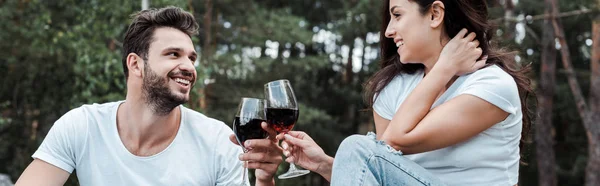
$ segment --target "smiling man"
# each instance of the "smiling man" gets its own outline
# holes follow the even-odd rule
[[[197,56],[191,37],[197,34],[198,25],[191,14],[175,7],[145,10],[136,14],[125,35],[122,61],[127,84],[126,100],[101,104],[85,105],[70,111],[57,120],[39,148],[33,155],[34,159],[17,181],[16,186],[26,185],[47,186],[63,185],[73,171],[77,169],[77,176],[81,185],[233,185],[249,184],[248,180],[243,180],[243,168],[238,156],[242,153],[242,149],[230,141],[231,129],[222,122],[205,116],[183,106],[189,99],[191,89],[195,83],[197,74],[194,66]],[[256,185],[274,185],[273,176],[281,160],[281,151],[274,138],[268,139],[261,139],[253,141],[251,165],[256,169]],[[266,129],[274,136],[274,131]]]

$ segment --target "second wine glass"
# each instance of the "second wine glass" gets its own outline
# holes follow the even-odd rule
[[[287,133],[293,128],[297,121],[299,113],[298,105],[292,88],[288,80],[277,80],[265,84],[266,108],[266,115],[267,123],[275,130],[279,133]],[[297,169],[293,163],[290,163],[289,171],[277,177],[280,179],[286,179],[300,176],[308,174],[311,171],[307,170]]]

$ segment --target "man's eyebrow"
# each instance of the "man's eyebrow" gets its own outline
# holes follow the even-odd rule
[[[177,47],[169,47],[167,48],[166,48],[162,51],[171,51],[184,52],[183,48]],[[197,57],[197,53],[194,51],[192,51],[190,55],[195,56],[193,57]]]
[[[183,49],[179,47],[170,47],[166,48],[162,51],[176,51],[180,52],[184,50]]]

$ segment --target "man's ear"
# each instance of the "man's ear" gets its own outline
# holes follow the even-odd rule
[[[439,1],[436,1],[432,3],[429,14],[431,20],[430,25],[432,28],[436,28],[441,26],[442,24],[443,26],[443,22],[445,15],[445,7],[443,2]]]
[[[126,64],[128,68],[130,77],[132,75],[140,77],[142,77],[144,66],[144,62],[142,58],[138,55],[134,53],[129,53],[127,57],[127,61]]]

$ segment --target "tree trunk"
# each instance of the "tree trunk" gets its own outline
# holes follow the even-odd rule
[[[544,186],[556,186],[557,182],[555,166],[556,164],[554,151],[553,147],[554,143],[554,135],[552,135],[553,128],[552,119],[552,112],[555,80],[556,60],[556,50],[554,47],[554,33],[552,29],[552,23],[550,18],[544,21],[543,26],[542,46],[540,78],[540,85],[538,95],[538,100],[539,104],[537,108],[539,118],[536,123],[535,131],[536,155],[539,185]],[[552,12],[551,11],[552,6],[546,5],[546,13]]]
[[[194,9],[192,0],[188,0],[187,4],[189,11],[192,15],[196,15],[194,13]]]
[[[558,13],[558,5],[557,0],[546,0],[552,7],[552,16],[551,16],[553,28],[554,28],[555,34],[561,46],[560,50],[561,56],[561,61],[564,66],[570,88],[573,94],[580,117],[585,121],[585,118],[587,118],[587,114],[588,108],[583,95],[577,79],[576,78],[575,72],[572,66],[571,60],[569,52],[569,47],[565,39],[564,30],[560,21],[556,16]]]
[[[346,67],[344,72],[343,81],[346,84],[350,84],[352,83],[353,73],[353,54],[354,44],[349,44],[351,45],[348,45],[350,49],[349,50],[347,62]]]
[[[591,51],[592,55],[591,60],[591,81],[589,97],[590,112],[590,116],[587,121],[590,129],[588,129],[589,153],[588,163],[586,169],[586,180],[585,182],[587,186],[596,185],[600,185],[600,124],[597,122],[600,122],[600,15],[596,15],[592,24],[592,39],[593,43]],[[600,10],[600,0],[597,0],[597,6]]]
[[[516,27],[515,22],[511,21],[514,16],[514,5],[512,2],[512,0],[505,0],[504,3],[504,8],[505,12],[504,17],[505,22],[504,20],[505,31],[504,38],[509,41],[515,39],[514,33],[515,27]]]
[[[595,117],[598,117],[600,110],[600,14],[595,16],[592,25],[592,40],[593,42],[591,50],[591,76],[590,94],[589,95],[590,108]],[[600,9],[600,0],[597,0],[597,9]],[[598,125],[596,125],[596,129],[598,129]]]
[[[204,21],[203,27],[204,31],[204,42],[202,46],[202,58],[201,62],[206,68],[210,62],[211,56],[212,55],[210,43],[212,38],[211,34],[212,22],[212,12],[213,8],[212,3],[213,5],[212,0],[206,0],[204,5],[206,9],[206,11],[203,17]],[[207,89],[204,85],[200,85],[201,88],[199,89],[200,93],[199,103],[200,107],[201,110],[205,110],[207,107]]]
[[[600,185],[600,125],[599,125],[593,121],[600,121],[600,117],[597,109],[598,105],[596,105],[600,92],[597,87],[598,77],[598,62],[597,60],[598,42],[595,43],[592,48],[592,52],[595,54],[592,58],[591,62],[592,74],[592,86],[590,89],[590,105],[595,108],[589,108],[586,103],[575,75],[574,69],[571,65],[569,50],[564,35],[564,30],[560,22],[555,16],[558,15],[558,5],[557,0],[547,0],[546,2],[552,5],[552,20],[555,33],[561,45],[561,50],[562,62],[567,74],[568,81],[572,92],[581,118],[588,138],[588,159],[585,176],[585,186],[596,186]],[[597,41],[598,33],[594,33],[594,31],[598,32],[597,26],[598,22],[597,16],[593,22],[594,41]]]
[[[148,9],[149,7],[149,0],[141,0],[141,9],[144,10]]]
[[[212,16],[212,11],[213,7],[212,4],[212,0],[206,0],[204,5],[206,9],[206,11],[203,17],[204,24],[203,27],[204,33],[204,37],[203,50],[208,52],[208,51],[210,47],[211,38]],[[209,56],[208,54],[205,54],[201,56],[207,60],[208,60]]]

